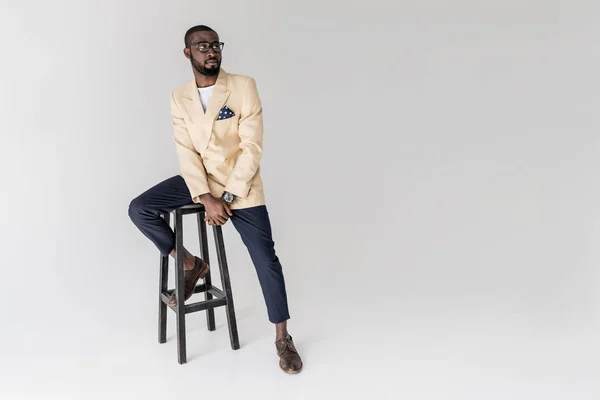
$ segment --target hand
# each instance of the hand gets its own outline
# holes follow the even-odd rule
[[[215,197],[208,193],[200,196],[200,201],[204,206],[206,211],[206,215],[205,220],[209,225],[224,225],[227,221],[232,215],[232,213],[227,203],[223,200]]]

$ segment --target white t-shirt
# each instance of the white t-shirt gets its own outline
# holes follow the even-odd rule
[[[211,98],[214,87],[214,85],[211,86],[202,88],[198,88],[200,96],[200,99],[204,110],[206,113],[207,106]]]

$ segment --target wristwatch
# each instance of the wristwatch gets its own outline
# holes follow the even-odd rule
[[[223,200],[229,204],[230,204],[235,200],[235,196],[231,193],[227,192],[224,192],[223,195]]]

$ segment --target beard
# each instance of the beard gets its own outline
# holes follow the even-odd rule
[[[194,69],[201,74],[207,76],[214,76],[219,74],[221,64],[221,60],[217,60],[217,65],[214,67],[207,68],[202,64],[195,59],[191,57],[191,63]]]

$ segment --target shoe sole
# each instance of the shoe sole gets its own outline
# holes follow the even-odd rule
[[[198,281],[206,276],[209,271],[210,267],[207,263],[203,263],[203,267],[200,270],[196,278],[194,278],[193,285],[195,287]],[[194,294],[193,290],[189,295],[184,298],[184,302],[188,300]],[[174,303],[170,303],[167,305],[172,306],[176,306],[176,302]]]

